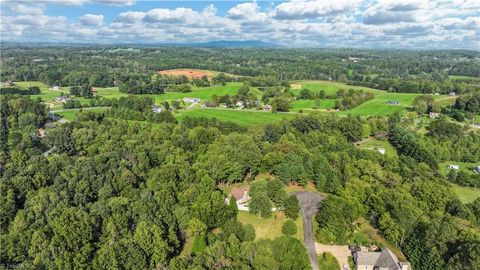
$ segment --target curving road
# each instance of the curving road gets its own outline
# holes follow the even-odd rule
[[[314,270],[319,270],[317,259],[312,220],[314,215],[318,209],[318,204],[324,197],[315,192],[298,191],[290,193],[294,195],[298,198],[302,216],[303,220],[304,236],[304,244],[307,249],[312,268]]]

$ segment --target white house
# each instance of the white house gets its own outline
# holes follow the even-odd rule
[[[433,119],[438,118],[440,115],[440,113],[432,112],[430,112],[429,115],[430,118]]]
[[[456,92],[452,91],[453,92],[449,92],[449,96],[456,96]]]
[[[153,105],[152,108],[152,112],[157,113],[158,113],[162,112],[162,108],[156,105]]]
[[[380,154],[385,155],[385,149],[383,148],[377,148],[377,150]]]
[[[271,111],[272,107],[271,105],[267,104],[263,106],[263,110],[266,111]]]
[[[53,85],[51,89],[54,90],[60,90],[60,87],[55,85],[54,87]]]
[[[55,101],[63,103],[65,103],[70,100],[72,99],[70,97],[62,96],[58,96],[60,97],[56,97],[55,100]]]
[[[458,170],[459,169],[459,165],[453,164],[449,164],[448,167],[450,169]]]
[[[240,107],[238,108],[243,108],[244,107],[244,103],[241,101],[237,101],[235,104],[235,106]]]

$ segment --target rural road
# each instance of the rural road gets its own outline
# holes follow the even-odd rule
[[[303,220],[304,236],[304,244],[307,249],[308,254],[311,264],[313,270],[319,270],[317,259],[312,220],[315,213],[317,212],[318,204],[323,198],[320,194],[314,192],[299,191],[290,193],[294,195],[298,198],[302,216]]]

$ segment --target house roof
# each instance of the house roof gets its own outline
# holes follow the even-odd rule
[[[248,191],[248,187],[241,188],[237,188],[235,187],[230,191],[230,195],[234,197],[235,197],[236,200],[239,200],[244,197],[245,190],[246,191]]]
[[[357,252],[357,265],[371,265],[375,267],[380,267],[378,268],[383,269],[400,270],[399,262],[396,256],[392,253],[390,249],[386,248],[380,252],[363,252],[361,251]]]

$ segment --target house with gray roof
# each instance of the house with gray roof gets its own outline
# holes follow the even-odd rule
[[[380,252],[376,252],[358,251],[354,252],[354,260],[357,266],[357,270],[411,270],[410,264],[407,262],[400,262],[395,255],[389,248],[385,248]]]

